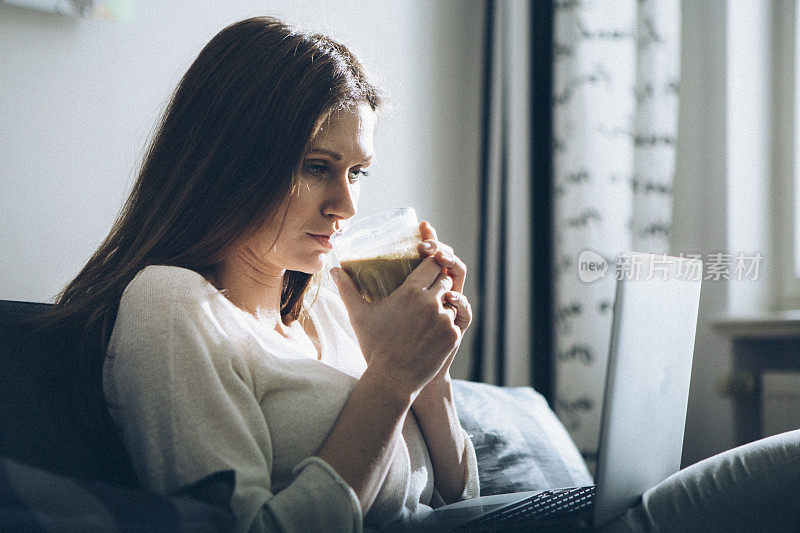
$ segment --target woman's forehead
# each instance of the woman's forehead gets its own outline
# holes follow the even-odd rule
[[[342,156],[360,154],[362,159],[370,157],[373,152],[373,140],[375,124],[377,116],[368,104],[360,104],[360,105],[334,111],[322,124],[314,136],[311,145],[311,151],[328,152],[335,160],[337,155]]]

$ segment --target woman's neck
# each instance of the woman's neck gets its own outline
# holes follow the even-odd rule
[[[214,276],[214,283],[233,304],[256,318],[267,326],[273,327],[280,332],[284,332],[280,311],[281,307],[281,299],[285,270],[273,271],[239,254],[235,254],[215,269]]]

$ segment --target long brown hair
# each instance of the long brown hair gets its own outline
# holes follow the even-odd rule
[[[73,374],[74,398],[91,426],[106,432],[108,420],[103,400],[101,380],[103,361],[123,291],[139,270],[149,265],[169,265],[193,269],[208,278],[227,252],[274,216],[281,201],[295,189],[297,173],[315,131],[333,110],[366,101],[374,110],[380,106],[380,95],[353,54],[344,46],[323,35],[301,32],[272,17],[255,17],[227,26],[204,47],[177,87],[163,115],[132,190],[108,236],[81,271],[60,293],[53,311],[40,319],[49,328],[81,331],[77,360],[64,362]],[[285,274],[280,312],[286,322],[298,318],[311,275],[290,271]]]

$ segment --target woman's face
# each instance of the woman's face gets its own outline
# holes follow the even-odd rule
[[[239,252],[245,254],[248,261],[257,261],[255,266],[266,273],[281,275],[285,269],[310,273],[319,272],[325,264],[324,258],[331,250],[329,239],[342,221],[355,215],[359,192],[359,179],[364,175],[373,155],[373,142],[376,114],[366,103],[333,113],[312,139],[311,148],[305,156],[300,172],[297,190],[284,200],[273,219],[248,240]]]

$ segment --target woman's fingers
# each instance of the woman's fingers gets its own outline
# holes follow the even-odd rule
[[[442,267],[447,269],[447,274],[453,278],[453,291],[462,292],[464,287],[467,272],[467,268],[464,262],[454,254],[453,248],[448,245],[438,241],[436,231],[427,221],[423,221],[420,225],[420,234],[423,240],[419,247],[419,252],[422,257],[433,256]]]
[[[438,240],[436,232],[434,228],[426,221],[422,221],[419,226],[421,236],[423,241],[428,240],[434,240],[434,241]]]
[[[451,290],[445,293],[444,300],[445,307],[449,306],[455,310],[454,324],[461,329],[462,333],[469,327],[472,319],[472,311],[470,303],[462,293]]]
[[[453,322],[455,324],[458,314],[457,308],[451,304],[447,303],[444,303],[443,306],[444,310],[450,315]],[[463,334],[463,329],[462,332]]]
[[[435,292],[436,298],[443,298],[447,292],[451,291],[453,287],[453,281],[451,277],[446,273],[440,271],[440,273],[429,288],[430,291]]]
[[[435,259],[428,257],[423,260],[407,277],[404,283],[409,285],[414,288],[420,290],[428,290],[434,285],[439,277],[442,273],[443,268]]]
[[[351,316],[360,314],[362,308],[369,305],[363,297],[347,273],[342,269],[337,267],[331,269],[330,273],[336,284],[342,300]]]
[[[430,256],[435,254],[439,251],[453,255],[454,255],[453,248],[446,244],[438,241],[438,238],[435,229],[426,221],[422,221],[419,228],[422,241],[419,247],[420,254],[424,257]]]
[[[441,242],[429,239],[422,242],[419,246],[419,252],[422,257],[426,257],[433,256],[438,263],[444,268],[446,268],[448,273],[454,280],[454,290],[461,292],[464,286],[467,270],[465,263],[454,254],[452,247]]]
[[[465,263],[459,258],[453,254],[441,250],[435,253],[434,257],[441,266],[446,269],[449,276],[453,277],[453,291],[462,292],[464,287],[467,270]]]
[[[418,251],[422,257],[434,256],[436,253],[440,251],[445,254],[454,255],[453,248],[446,244],[433,239],[428,239],[421,242],[418,246]]]

